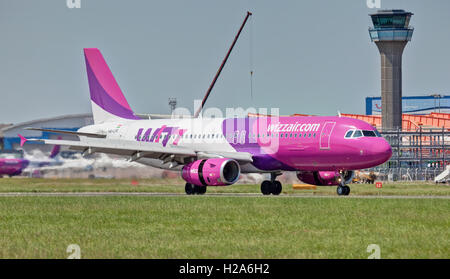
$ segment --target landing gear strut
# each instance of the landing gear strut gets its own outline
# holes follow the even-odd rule
[[[185,191],[187,195],[195,195],[193,194],[201,195],[205,194],[207,189],[207,186],[200,186],[189,183],[186,183],[185,186]]]
[[[261,191],[263,195],[268,195],[272,194],[275,195],[279,195],[282,191],[282,184],[278,181],[275,178],[283,173],[271,173],[271,179],[270,181],[268,180],[263,181],[261,185]]]

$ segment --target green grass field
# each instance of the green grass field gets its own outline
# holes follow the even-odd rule
[[[368,244],[378,244],[381,249],[381,258],[450,258],[450,199],[350,198],[345,197],[333,198],[322,197],[307,198],[289,197],[293,194],[336,196],[335,187],[320,187],[316,190],[292,190],[291,185],[285,185],[282,197],[263,197],[177,196],[170,197],[148,196],[45,197],[32,196],[18,197],[0,197],[0,258],[65,258],[70,255],[66,251],[68,244],[80,245],[82,258],[362,258],[366,258],[371,254],[366,251]],[[0,180],[0,192],[96,192],[100,191],[181,193],[185,190],[181,180],[139,180],[139,186],[130,185],[131,180],[85,179],[34,179],[6,178]],[[381,190],[372,185],[352,185],[352,196],[364,195],[417,196],[450,196],[450,186],[418,183],[410,184],[399,183],[395,184],[384,184]],[[237,185],[229,187],[209,187],[208,192],[220,192],[259,193],[259,185]]]
[[[0,193],[3,192],[152,192],[175,193],[184,193],[184,182],[180,179],[140,179],[138,185],[132,185],[131,179],[56,179],[4,178],[0,180]],[[374,184],[356,184],[350,185],[351,189],[351,195],[392,195],[443,196],[450,196],[450,185],[437,184],[431,183],[384,183],[381,189],[376,188]],[[208,193],[260,193],[260,185],[233,185],[225,187],[208,187]],[[315,190],[293,190],[291,184],[283,184],[283,194],[325,195],[336,196],[336,187],[319,187]]]
[[[366,250],[369,244],[380,245],[382,258],[450,258],[449,227],[450,202],[443,199],[366,199],[330,198],[222,197],[193,196],[189,197],[4,197],[0,198],[0,258],[64,258],[68,256],[66,249],[69,244],[80,245],[82,258],[366,258],[370,255]]]

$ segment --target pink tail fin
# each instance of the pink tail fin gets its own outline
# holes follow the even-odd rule
[[[100,51],[95,48],[85,48],[84,51],[87,73],[90,91],[91,102],[93,111],[94,121],[96,123],[101,123],[107,121],[112,121],[118,118],[121,119],[131,119],[136,120],[141,118],[135,116],[120,88]]]
[[[59,154],[60,150],[60,145],[54,145],[54,146],[49,156],[49,158],[53,158],[57,156]],[[63,138],[60,136],[59,135],[58,140],[60,140]]]
[[[25,143],[26,142],[28,141],[25,137],[20,134],[18,134],[18,135],[20,139],[20,145],[22,148]]]

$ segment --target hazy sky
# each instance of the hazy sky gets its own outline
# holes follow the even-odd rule
[[[141,0],[81,0],[81,9],[68,9],[65,0],[0,0],[0,123],[13,123],[58,115],[90,112],[89,92],[82,48],[95,47],[100,49],[134,111],[141,113],[165,113],[169,112],[168,97],[177,97],[179,105],[193,110],[193,98],[202,99],[247,11],[252,11],[254,15],[244,30],[207,104],[224,109],[228,107],[279,107],[281,114],[302,113],[326,115],[335,115],[337,110],[347,113],[365,113],[365,96],[380,96],[380,64],[378,50],[370,41],[367,29],[371,23],[368,14],[376,11],[367,7],[366,0],[299,0],[295,1],[209,0],[159,1]],[[415,27],[414,35],[403,54],[403,95],[450,94],[450,0],[381,0],[382,8],[401,8],[414,13],[410,24]],[[253,100],[250,94],[250,60],[253,60]]]

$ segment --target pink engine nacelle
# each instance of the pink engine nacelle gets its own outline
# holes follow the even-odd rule
[[[183,167],[182,172],[182,178],[187,182],[195,185],[202,186],[224,186],[234,184],[238,180],[240,173],[240,167],[238,163],[233,159],[221,158],[214,158],[208,159],[198,160],[188,164]]]
[[[297,173],[298,179],[305,183],[320,186],[334,186],[340,184],[341,176],[338,171],[301,171]],[[348,171],[343,174],[345,184],[349,183],[352,181],[354,173],[353,171]]]

